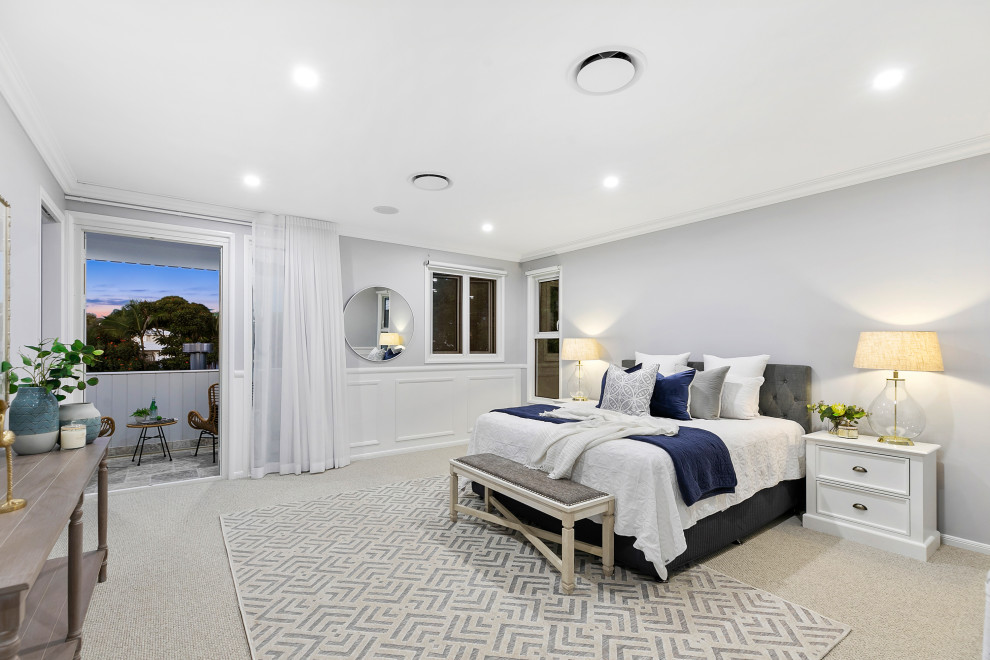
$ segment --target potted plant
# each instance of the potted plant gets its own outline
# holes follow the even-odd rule
[[[148,419],[151,413],[149,408],[139,408],[134,411],[130,415],[134,418],[135,423],[145,423]]]
[[[43,340],[38,346],[25,346],[34,355],[20,354],[22,365],[15,367],[8,361],[0,363],[0,371],[7,380],[9,393],[18,393],[10,407],[10,429],[17,436],[13,448],[19,454],[32,454],[50,451],[54,446],[58,436],[59,422],[59,402],[65,399],[67,394],[96,385],[99,381],[94,376],[85,380],[81,372],[84,367],[94,365],[103,351],[77,340],[67,345],[56,339]]]
[[[815,404],[808,404],[807,408],[819,415],[821,421],[828,420],[829,424],[827,429],[830,434],[837,434],[839,426],[856,426],[861,418],[867,415],[865,410],[860,407],[853,404],[846,404],[840,403],[826,404],[823,400]]]

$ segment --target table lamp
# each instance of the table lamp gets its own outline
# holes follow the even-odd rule
[[[389,347],[402,344],[403,340],[401,334],[388,332],[389,333],[380,333],[379,340],[379,346],[383,345]]]
[[[899,371],[943,371],[942,359],[936,331],[881,331],[877,332],[861,332],[854,360],[854,368],[893,370],[893,377],[887,379],[885,389],[872,401],[867,410],[869,423],[881,442],[900,445],[914,445],[912,438],[917,437],[924,430],[926,421],[923,409],[908,393],[904,379],[899,377]]]
[[[587,401],[588,397],[583,390],[582,378],[583,360],[594,360],[600,357],[600,346],[594,338],[563,338],[561,348],[561,360],[574,360],[578,361],[576,372],[576,384],[572,387],[569,381],[569,387],[571,398],[576,401]]]

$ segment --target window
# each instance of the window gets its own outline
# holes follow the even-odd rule
[[[530,378],[529,387],[529,397],[540,399],[557,399],[560,395],[560,267],[553,267],[527,273],[528,279],[528,295],[529,321],[528,325]]]
[[[501,343],[504,300],[504,271],[432,262],[427,264],[427,299],[429,303],[427,341],[427,362],[478,361],[499,361],[503,359]]]

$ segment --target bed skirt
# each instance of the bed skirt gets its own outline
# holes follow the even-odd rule
[[[778,483],[727,509],[702,519],[685,532],[687,549],[667,565],[669,572],[713,554],[735,541],[744,539],[783,515],[803,512],[805,508],[805,478]],[[640,573],[659,579],[652,562],[648,561],[641,551],[633,547],[634,538],[615,534],[615,563]],[[559,521],[505,496],[499,496],[499,500],[513,513],[530,524],[559,533]],[[581,520],[575,526],[575,538],[596,545],[601,542],[601,526],[589,520]],[[483,495],[483,488],[472,482],[472,489],[479,495]]]

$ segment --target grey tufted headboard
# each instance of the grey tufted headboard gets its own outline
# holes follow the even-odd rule
[[[790,365],[768,364],[764,372],[765,383],[761,386],[759,408],[762,415],[793,420],[800,424],[807,432],[811,432],[812,415],[807,406],[811,398],[811,367],[802,365]],[[703,371],[703,362],[689,362],[688,366]],[[622,360],[622,366],[627,368],[635,365],[635,360]]]

